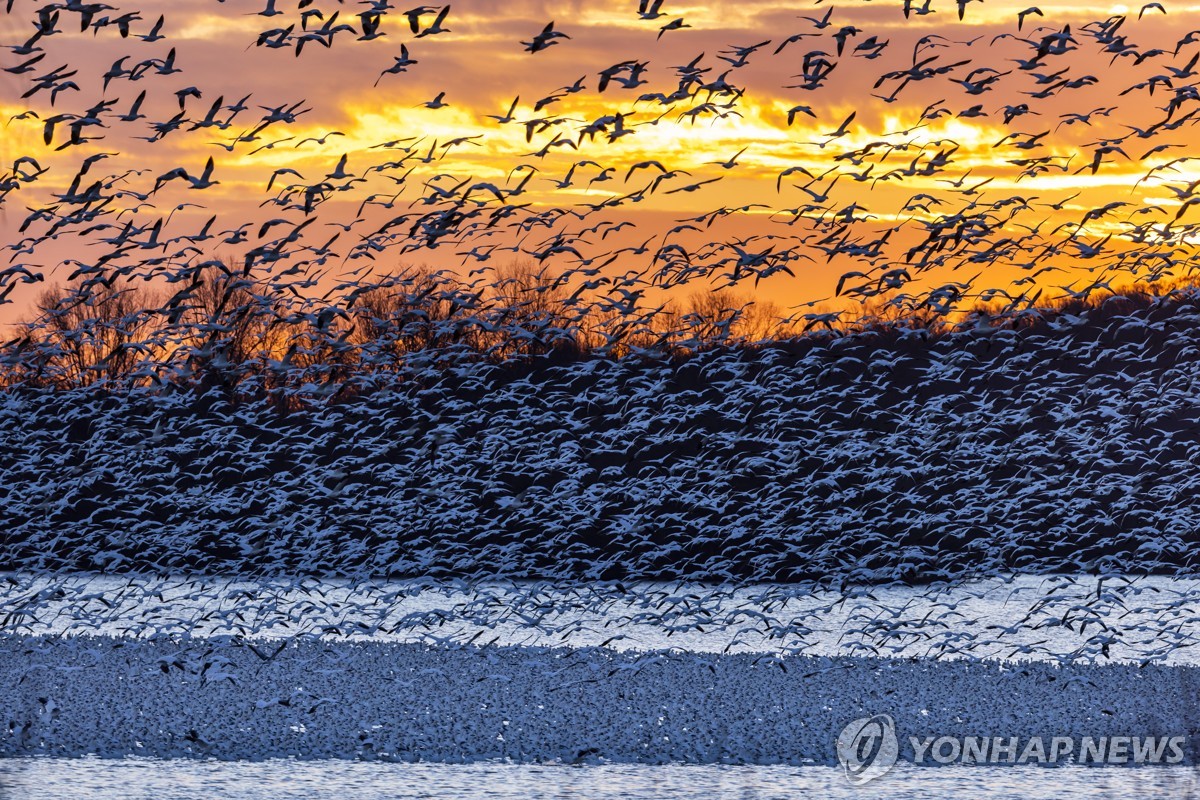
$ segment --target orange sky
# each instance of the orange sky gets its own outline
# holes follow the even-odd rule
[[[355,29],[335,33],[328,49],[314,36],[294,55],[304,27],[296,0],[278,0],[278,16],[259,16],[263,3],[149,0],[96,15],[140,12],[126,40],[112,27],[80,33],[80,15],[62,9],[56,32],[37,43],[45,55],[24,74],[0,73],[1,177],[20,156],[34,157],[44,174],[24,162],[0,210],[0,292],[20,277],[14,264],[58,282],[81,266],[129,267],[133,275],[159,275],[217,254],[238,259],[310,220],[271,269],[315,276],[322,287],[357,269],[384,273],[403,263],[426,263],[464,271],[540,255],[553,272],[603,267],[608,274],[637,270],[661,284],[680,253],[696,267],[680,294],[732,281],[786,306],[832,297],[844,272],[857,271],[842,287],[877,286],[886,274],[910,294],[973,278],[973,290],[1002,289],[1014,296],[1042,285],[1050,296],[1108,279],[1115,285],[1166,268],[1185,275],[1198,211],[1180,206],[1200,172],[1192,114],[1200,104],[1190,63],[1200,43],[1176,44],[1200,24],[1200,7],[1163,3],[1164,9],[1081,3],[1043,4],[1017,28],[1025,3],[970,2],[960,22],[955,4],[937,0],[905,20],[902,3],[671,2],[652,20],[639,18],[638,2],[454,2],[439,34],[414,36],[400,7],[381,16],[376,40],[358,41],[367,4],[318,0],[308,7]],[[50,146],[43,142],[44,121],[56,114],[80,115],[103,98],[115,101],[83,135],[103,137],[57,150],[70,139],[70,117],[57,126]],[[178,73],[115,78],[105,91],[101,75],[124,55],[126,68],[175,50]],[[14,46],[30,36],[40,3],[16,0],[11,15],[0,16],[1,41]],[[60,198],[85,159],[102,153],[79,187],[100,179],[103,202],[79,205]],[[601,71],[626,59],[646,64],[638,86],[598,89]],[[478,212],[432,237],[412,235],[421,215],[452,209]],[[38,78],[63,65],[79,71],[51,105],[49,89],[21,99]],[[197,177],[212,156],[214,185],[197,191],[178,178],[152,193],[158,179],[178,166]],[[961,213],[980,226],[948,224],[941,249],[921,252],[929,221]],[[23,315],[39,285],[19,283],[0,308],[0,322]],[[170,240],[198,233],[215,214],[210,234],[252,222],[246,242]],[[270,107],[298,104],[305,113],[246,138]],[[156,142],[140,140],[181,110],[177,93],[192,86],[201,96],[184,96],[185,123]],[[193,127],[221,97],[218,121],[246,94],[246,108],[226,127]],[[522,48],[551,20],[568,38],[534,54]],[[28,218],[31,210],[56,205],[59,215],[92,207],[94,215],[61,224]],[[706,72],[674,103],[655,98],[680,88],[679,67],[693,62]],[[260,32],[291,27],[287,48],[255,47]],[[612,122],[589,139],[588,126],[619,113],[628,132],[611,142]],[[1150,223],[1173,223],[1169,234],[1131,240],[1129,230]],[[836,64],[828,76],[803,89],[807,62]],[[109,242],[129,221],[147,230],[123,240],[147,244],[126,249]],[[912,69],[918,66],[945,71],[910,82],[879,77]],[[401,74],[384,74],[404,44],[416,62]],[[119,121],[143,89],[145,120]],[[535,111],[534,104],[582,78],[581,88]],[[35,56],[4,53],[0,63],[13,68]],[[159,42],[141,39],[165,13]],[[659,182],[659,167],[629,168],[651,159],[673,173]],[[732,50],[769,41],[740,62]],[[756,282],[754,266],[786,266]],[[312,185],[320,188],[310,209],[299,200]],[[524,121],[549,122],[527,140]],[[313,251],[340,232],[317,265]],[[260,222],[286,219],[258,238]],[[442,91],[447,106],[423,108]],[[436,12],[420,17],[421,30],[435,23]],[[1052,51],[1026,67],[1040,45]],[[659,32],[676,18],[688,27]],[[558,138],[572,143],[537,153]],[[808,35],[774,52],[792,34]],[[734,212],[694,222],[721,208]]]

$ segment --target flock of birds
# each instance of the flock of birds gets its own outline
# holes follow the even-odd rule
[[[918,587],[856,587],[833,592],[816,583],[734,585],[691,582],[594,582],[583,584],[497,580],[485,582],[287,577],[148,576],[76,574],[66,577],[10,573],[2,585],[6,631],[30,637],[110,637],[171,642],[194,639],[248,649],[258,660],[269,663],[295,639],[334,643],[390,642],[446,648],[527,647],[605,648],[636,653],[670,650],[727,655],[749,653],[761,658],[842,657],[1033,661],[1084,666],[1123,664],[1195,665],[1200,638],[1186,616],[1200,593],[1196,580],[1122,575],[1003,576]]]
[[[671,649],[646,654],[591,647],[438,647],[386,642],[337,643],[303,638],[261,647],[225,639],[57,639],[16,637],[20,647],[0,649],[1,699],[0,755],[137,759],[141,772],[159,768],[153,758],[281,760],[290,771],[309,758],[444,764],[776,764],[837,766],[833,744],[841,727],[868,709],[894,716],[898,730],[918,736],[1008,734],[1087,736],[1185,736],[1195,730],[1194,705],[1181,697],[1187,669],[1119,664],[1095,667],[933,660],[697,653]],[[411,785],[420,776],[406,770],[391,779]],[[1184,739],[1184,765],[1196,765],[1196,756]],[[445,791],[436,771],[427,793]],[[1147,765],[1144,781],[1169,770]],[[1038,782],[1052,782],[1058,770],[1039,772]],[[841,771],[812,770],[841,781]]]
[[[17,228],[0,275],[0,302],[32,302],[25,286],[69,278],[65,298],[3,348],[9,370],[102,333],[54,329],[64,310],[96,307],[104,291],[146,285],[166,288],[153,305],[127,312],[108,328],[129,329],[157,319],[167,330],[119,346],[140,364],[134,381],[184,379],[195,358],[218,364],[226,341],[219,327],[181,334],[174,323],[196,306],[213,269],[228,275],[220,305],[229,318],[249,314],[308,325],[329,352],[371,346],[349,340],[363,297],[404,264],[454,251],[448,268],[462,280],[425,298],[468,310],[449,327],[494,329],[495,321],[471,313],[503,282],[498,267],[504,258],[536,264],[541,284],[514,305],[537,305],[536,292],[568,287],[553,325],[538,317],[500,326],[508,339],[549,341],[594,324],[613,347],[662,318],[670,293],[731,285],[785,293],[791,283],[819,284],[811,275],[835,269],[836,291],[786,310],[790,330],[837,326],[847,300],[888,302],[906,314],[942,317],[983,302],[1002,315],[1025,312],[1055,297],[1104,294],[1126,280],[1190,279],[1197,193],[1187,150],[1200,99],[1195,84],[1200,31],[1145,46],[1135,32],[1168,12],[1159,2],[1102,20],[1058,25],[1034,6],[966,41],[925,29],[947,11],[907,1],[882,33],[869,34],[865,7],[845,6],[795,16],[794,30],[665,66],[649,55],[620,61],[524,103],[520,96],[455,137],[400,129],[389,140],[337,153],[346,132],[304,127],[323,112],[306,98],[216,97],[186,80],[186,40],[176,50],[170,18],[81,0],[40,4],[14,0],[4,9],[33,23],[24,40],[6,45],[13,63],[4,69],[29,107],[6,122],[35,136],[0,178],[0,204]],[[400,51],[374,81],[392,88],[438,78],[420,66],[424,51],[455,40],[456,10],[447,5],[401,9],[377,0],[330,8],[302,0],[289,10],[273,0],[255,14],[272,24],[248,43],[303,65],[312,49],[362,47],[364,69],[385,44]],[[684,150],[645,159],[635,142],[659,130],[683,137],[700,125],[744,143],[730,157],[693,164]],[[244,163],[262,153],[263,217],[228,220],[225,154]],[[662,47],[698,29],[656,0],[629,9],[632,20],[649,27],[647,48]],[[531,60],[580,45],[584,32],[551,22],[512,45]],[[646,230],[637,208],[751,197],[680,217],[669,228]],[[223,151],[162,171],[140,167],[142,153],[173,146]],[[86,76],[55,43],[64,39],[107,56],[127,48],[102,75]],[[1112,173],[1121,187],[1132,163],[1143,167],[1129,194],[1086,203],[1088,179]],[[769,92],[749,88],[759,63],[784,64],[795,82]],[[847,115],[807,99],[853,91],[865,80],[858,108]],[[784,138],[763,143],[737,125],[759,116]],[[490,180],[471,174],[488,148],[498,148]],[[889,114],[905,118],[916,96],[924,107],[895,130],[880,129]],[[429,89],[428,112],[455,105],[448,91]],[[530,152],[505,154],[513,130]],[[814,133],[813,142],[787,137],[793,125]],[[963,21],[971,3],[960,0],[949,16]],[[272,158],[302,148],[308,162]],[[743,307],[730,304],[723,333]],[[749,179],[762,189],[727,189]],[[329,152],[323,175],[310,171]],[[1082,70],[1106,61],[1100,75]]]
[[[63,582],[43,576],[8,576],[1,589],[12,630],[0,654],[0,754],[227,759],[352,759],[413,762],[836,764],[833,745],[841,725],[867,711],[891,714],[905,734],[1120,736],[1189,736],[1195,729],[1194,705],[1179,696],[1195,661],[1196,632],[1185,623],[1198,597],[1196,581],[1059,576],[991,579],[921,592],[864,589],[852,594],[812,592],[812,587],[773,585],[738,589],[691,584],[559,586],[523,583],[452,586],[429,581],[365,581],[76,575]],[[1184,742],[1184,763],[1195,764],[1195,752]]]
[[[1200,527],[1193,496],[1198,340],[1195,302],[1059,320],[1055,329],[978,329],[945,339],[844,337],[798,347],[706,351],[683,361],[597,358],[539,368],[471,362],[457,368],[431,363],[394,388],[288,415],[266,405],[233,401],[219,386],[202,395],[141,389],[122,395],[47,391],[6,393],[0,400],[5,561],[17,568],[53,573],[75,570],[423,577],[477,581],[496,577],[583,580],[683,579],[733,583],[823,580],[832,586],[924,582],[1011,571],[1191,573],[1195,568],[1194,531]]]
[[[886,300],[906,314],[948,316],[982,301],[1005,315],[1034,317],[1048,284],[1081,301],[1127,280],[1190,279],[1199,195],[1188,149],[1199,109],[1200,30],[1147,48],[1133,32],[1168,12],[1160,3],[1093,22],[1033,27],[1048,15],[1030,6],[983,42],[896,27],[870,35],[860,7],[821,8],[778,35],[665,66],[648,54],[617,62],[529,101],[507,101],[481,132],[448,137],[409,130],[368,148],[338,152],[344,131],[307,129],[308,99],[219,96],[183,81],[190,64],[168,18],[84,0],[5,2],[30,20],[3,71],[24,88],[9,127],[39,135],[0,176],[0,206],[17,231],[0,249],[0,304],[70,273],[63,297],[0,351],[10,382],[0,398],[0,554],[13,571],[0,591],[1,662],[82,641],[59,666],[28,667],[2,691],[39,691],[0,731],[0,753],[37,750],[73,681],[102,680],[73,660],[89,636],[150,637],[149,673],[220,691],[312,644],[292,640],[394,637],[439,648],[440,663],[411,649],[413,682],[440,683],[439,664],[532,658],[545,678],[563,655],[505,645],[587,643],[579,682],[609,684],[676,657],[672,639],[750,649],[774,670],[810,654],[842,611],[839,644],[855,656],[1110,660],[1123,653],[1144,669],[1195,645],[1194,591],[1138,582],[1133,573],[1194,574],[1198,299],[1185,292],[1140,308],[1114,303],[1031,327],[981,325],[933,340],[917,329],[700,351],[681,361],[646,347],[631,357],[509,363],[412,351],[368,391],[289,415],[226,391],[171,391],[199,362],[222,364],[239,320],[264,314],[319,340],[311,349],[373,363],[396,342],[353,337],[373,290],[395,288],[397,263],[452,250],[455,279],[427,282],[407,313],[432,329],[428,351],[473,326],[508,342],[541,341],[602,321],[607,350],[664,316],[672,289],[754,286],[762,294],[823,266],[839,272],[831,299]],[[302,67],[314,51],[374,42],[392,47],[391,64],[363,60],[377,89],[421,78],[426,52],[455,37],[457,4],[399,10],[388,1],[268,3],[255,13],[270,23],[247,43]],[[732,129],[756,113],[749,64],[786,60],[792,99],[827,96],[868,74],[872,98],[850,113],[809,100],[774,107],[780,129],[817,127],[814,142],[785,141],[794,161],[772,161],[755,140],[725,158],[693,165],[683,149],[644,159],[631,144],[655,130]],[[136,365],[106,391],[43,391],[25,368],[73,343],[104,338],[86,310],[139,284],[166,287],[160,301],[105,321],[119,330],[159,319],[157,338],[127,339],[92,368],[132,352]],[[1030,589],[1022,620],[978,625],[945,588],[1012,573],[1067,573]],[[262,153],[265,218],[221,220],[231,162]],[[290,346],[269,360],[287,391],[309,398],[350,378]],[[646,53],[701,27],[650,0],[628,10],[646,29]],[[577,46],[587,31],[550,21],[511,45],[516,57],[536,59]],[[504,254],[533,262],[541,283],[525,287],[500,322],[478,311],[505,292]],[[136,47],[95,76],[57,57],[59,40]],[[469,155],[514,132],[527,148],[495,177],[471,175]],[[219,153],[161,171],[137,166],[138,155],[203,138]],[[1096,204],[1077,201],[1095,175],[1129,174],[1127,161],[1142,165],[1129,194]],[[706,198],[722,203],[651,231],[635,209]],[[408,587],[459,587],[466,601],[401,613]],[[894,13],[914,26],[978,10],[965,0],[943,9],[906,0]],[[789,310],[797,329],[837,328],[844,312],[809,301]],[[883,112],[929,92],[943,96],[892,130],[879,130]],[[327,702],[296,688],[237,714]],[[329,157],[321,175],[270,158],[300,148]],[[192,727],[162,747],[209,754],[221,746]],[[870,593],[892,584],[928,587],[891,606]],[[184,576],[175,587],[136,575],[238,574],[228,585]],[[452,92],[431,85],[421,114],[454,105]],[[726,204],[746,174],[762,185],[750,203]],[[178,323],[210,299],[215,317],[182,333]],[[634,635],[648,636],[655,653],[610,653]],[[545,295],[561,306],[552,316],[519,313]],[[611,105],[587,120],[573,115],[586,98]],[[723,666],[698,655],[686,668],[716,675]],[[965,131],[996,129],[998,141],[966,141]],[[55,327],[68,310],[83,311],[78,329]],[[357,586],[345,597],[305,576]],[[1047,644],[1051,628],[1073,642],[1065,653]],[[833,599],[797,610],[796,592]],[[143,141],[125,155],[107,149],[129,136]],[[1141,593],[1163,601],[1133,613]],[[749,219],[770,232],[736,233]],[[77,574],[103,572],[99,590]],[[763,584],[751,597],[727,587]],[[43,256],[73,246],[61,264]]]

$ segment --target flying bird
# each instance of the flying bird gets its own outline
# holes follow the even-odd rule
[[[446,91],[441,91],[433,99],[419,104],[419,106],[434,110],[446,107],[450,104],[444,102]]]
[[[1027,16],[1031,15],[1044,16],[1042,11],[1037,7],[1030,7],[1018,13],[1018,30],[1020,31]]]
[[[423,7],[407,13],[410,25],[417,38],[421,38],[450,32],[449,28],[442,27],[451,9],[451,5],[446,5],[439,10],[433,24],[423,29],[418,30],[418,20],[422,13],[431,13],[434,9],[427,9]]]
[[[539,52],[559,43],[560,39],[570,39],[571,37],[566,34],[554,29],[555,22],[551,21],[535,36],[529,41],[522,41],[521,44],[524,45],[527,52],[534,53]]]
[[[399,57],[393,56],[394,65],[382,71],[376,80],[374,86],[377,86],[384,76],[390,74],[399,74],[407,71],[408,67],[420,63],[415,59],[411,59],[408,49],[405,44],[401,44],[401,54]]]
[[[639,0],[639,5],[638,14],[641,20],[654,20],[666,15],[660,11],[663,0]]]
[[[685,23],[683,18],[678,18],[660,27],[658,35],[655,40],[661,39],[664,34],[668,32],[693,27],[690,25]]]

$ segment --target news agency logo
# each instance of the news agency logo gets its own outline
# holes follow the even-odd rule
[[[850,783],[857,786],[863,785],[884,775],[893,767],[899,757],[899,745],[893,719],[885,713],[855,720],[843,728],[837,739],[837,755]]]
[[[1051,737],[985,736],[910,736],[906,741],[906,756],[915,764],[966,764],[1007,765],[1071,763],[1082,765],[1180,764],[1186,760],[1188,736],[1122,736],[1055,736]],[[891,770],[899,758],[901,742],[897,735],[894,720],[885,713],[853,720],[842,729],[837,739],[837,758],[851,784],[860,786],[881,777]]]

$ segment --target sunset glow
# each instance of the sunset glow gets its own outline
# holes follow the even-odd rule
[[[220,237],[218,233],[283,218],[275,233],[309,222],[270,262],[253,264],[261,280],[288,264],[305,275],[301,293],[324,292],[348,274],[386,274],[411,263],[458,271],[530,258],[576,286],[581,268],[643,275],[650,299],[734,285],[796,312],[902,290],[915,297],[945,284],[970,283],[962,303],[991,288],[1023,302],[1096,286],[1190,276],[1194,255],[1195,72],[1200,12],[1188,6],[1123,10],[1101,4],[968,3],[960,21],[955,4],[933,3],[906,15],[901,4],[796,5],[773,2],[666,5],[644,20],[636,3],[457,2],[433,35],[436,10],[418,16],[416,35],[402,10],[362,3],[281,4],[274,16],[255,4],[194,1],[141,3],[123,39],[114,24],[79,31],[79,15],[64,10],[37,63],[20,52],[33,2],[16,0],[6,22],[4,163],[12,165],[2,207],[8,263],[61,283],[81,264],[159,280],[183,265],[221,257],[239,261],[277,236]],[[88,158],[89,173],[112,197],[93,204],[63,194]],[[24,283],[5,292],[4,321],[25,315],[35,291]],[[560,36],[532,54],[524,45],[553,18]],[[211,183],[198,190],[171,170],[199,176],[212,157]],[[685,253],[692,267],[673,280],[663,267]],[[447,226],[426,224],[448,208],[467,213]],[[77,71],[54,97],[54,66]],[[132,247],[139,231],[157,230],[157,245]],[[134,232],[115,245],[103,241],[129,224]],[[2,291],[25,273],[0,272]],[[104,11],[111,20],[134,9]]]

